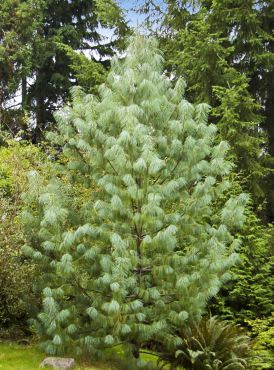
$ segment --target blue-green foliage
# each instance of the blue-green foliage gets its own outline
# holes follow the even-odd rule
[[[138,357],[139,347],[151,341],[161,341],[167,348],[176,349],[183,341],[174,329],[192,321],[200,320],[209,299],[217,294],[222,284],[229,276],[229,268],[236,262],[239,240],[233,236],[244,220],[244,206],[247,198],[245,194],[228,199],[220,210],[216,205],[230,186],[226,178],[232,165],[226,159],[228,146],[225,142],[215,143],[216,127],[207,123],[208,106],[204,104],[194,106],[183,98],[185,83],[180,79],[175,86],[163,75],[162,66],[163,61],[155,40],[137,36],[131,40],[124,63],[114,59],[106,83],[100,87],[100,98],[83,94],[80,89],[73,89],[73,103],[57,114],[59,134],[52,137],[53,141],[64,146],[64,153],[67,158],[61,175],[47,184],[33,174],[31,178],[32,190],[28,197],[29,210],[25,214],[28,243],[24,248],[25,253],[39,263],[43,272],[35,287],[43,291],[44,307],[37,320],[47,339],[45,343],[46,351],[53,354],[72,347],[76,352],[85,351],[98,354],[100,349],[122,343]]]

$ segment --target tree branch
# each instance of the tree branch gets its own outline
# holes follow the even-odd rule
[[[107,161],[118,177],[118,175],[119,175],[117,171],[112,164],[108,158]]]

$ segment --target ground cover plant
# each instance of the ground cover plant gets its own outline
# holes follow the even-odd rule
[[[181,348],[174,352],[161,353],[159,364],[171,364],[175,367],[187,369],[200,370],[238,370],[250,368],[251,359],[250,342],[249,337],[243,333],[241,329],[234,324],[227,322],[218,320],[216,316],[208,318],[204,317],[198,324],[191,324],[180,331],[182,342]]]

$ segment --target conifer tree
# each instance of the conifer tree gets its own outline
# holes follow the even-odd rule
[[[250,320],[270,318],[274,310],[274,302],[273,298],[274,286],[273,274],[274,270],[273,247],[273,224],[265,226],[256,216],[252,210],[251,205],[246,208],[246,219],[244,227],[241,231],[242,239],[242,244],[238,252],[241,257],[240,263],[233,267],[231,280],[221,290],[221,295],[214,298],[210,309],[211,312],[222,316],[226,319],[233,320],[244,326]]]
[[[29,138],[33,143],[37,143],[45,137],[45,133],[53,122],[53,112],[61,107],[68,98],[70,89],[75,83],[94,88],[101,83],[105,69],[109,67],[109,58],[117,49],[122,50],[124,37],[128,30],[123,13],[115,0],[109,0],[107,8],[103,0],[0,0],[0,117],[6,128],[15,135],[22,129],[24,133],[24,138]],[[88,81],[83,81],[83,73],[86,78],[86,72],[79,73],[79,64],[83,65],[84,59],[89,72]],[[114,36],[108,40],[101,33],[106,29]],[[83,54],[87,54],[88,51],[91,58],[84,58]],[[31,116],[31,123],[26,119],[27,115]],[[9,100],[17,97],[14,104]],[[78,58],[76,51],[81,53]],[[17,109],[7,109],[11,106]]]
[[[57,114],[59,133],[51,139],[64,146],[64,153],[67,158],[58,178],[46,184],[33,173],[31,177],[31,191],[26,198],[30,208],[24,215],[28,240],[23,250],[39,264],[42,272],[35,289],[43,290],[43,309],[36,321],[46,337],[45,348],[48,353],[57,353],[72,348],[77,352],[86,351],[98,355],[102,349],[122,343],[132,358],[136,357],[137,365],[143,366],[139,358],[140,349],[148,343],[160,341],[173,350],[182,343],[175,329],[200,319],[210,298],[217,294],[221,286],[229,277],[229,269],[238,257],[236,251],[239,241],[234,235],[244,220],[245,193],[221,202],[230,185],[226,178],[232,166],[226,159],[228,147],[226,142],[216,143],[216,126],[207,123],[208,104],[201,104],[194,106],[183,98],[184,82],[179,79],[175,86],[163,74],[163,61],[155,40],[136,35],[130,42],[124,63],[114,59],[106,83],[100,86],[100,98],[84,94],[79,88],[73,90],[73,103]]]
[[[185,95],[195,103],[205,102],[211,105],[212,121],[218,125],[219,133],[222,140],[228,141],[230,148],[230,152],[237,167],[237,172],[241,171],[245,181],[244,185],[252,195],[256,205],[260,204],[264,195],[263,180],[267,172],[265,165],[265,150],[261,149],[267,147],[267,141],[262,129],[264,110],[264,98],[260,96],[258,82],[254,76],[262,73],[262,67],[256,64],[258,60],[269,60],[271,56],[257,57],[266,48],[262,40],[267,36],[260,27],[261,7],[257,1],[257,7],[252,0],[246,2],[226,0],[213,1],[209,0],[181,1],[165,0],[157,14],[161,15],[158,21],[164,29],[161,39],[161,45],[167,60],[166,66],[174,76],[182,76],[186,79],[188,87]],[[154,19],[156,10],[154,1],[146,0],[146,9],[149,18]],[[254,74],[254,61],[256,65]]]

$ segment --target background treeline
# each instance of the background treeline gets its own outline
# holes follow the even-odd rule
[[[187,81],[186,96],[191,103],[208,103],[212,107],[209,120],[218,126],[219,139],[228,141],[230,145],[229,155],[236,164],[231,175],[234,193],[239,194],[243,191],[251,194],[245,226],[241,232],[242,243],[240,249],[241,261],[233,270],[232,280],[223,287],[220,295],[209,303],[209,311],[245,326],[256,340],[255,348],[262,360],[257,369],[270,369],[273,365],[273,313],[274,269],[273,252],[274,232],[273,228],[274,214],[274,1],[247,0],[164,1],[140,1],[135,12],[145,18],[146,32],[157,37],[164,56],[166,73],[175,83],[180,76]],[[70,101],[70,88],[78,84],[87,92],[97,93],[97,86],[104,82],[110,65],[110,57],[117,53],[123,55],[127,36],[133,32],[127,23],[123,3],[119,5],[115,1],[93,0],[56,1],[52,0],[2,0],[0,4],[0,120],[1,128],[0,173],[0,329],[6,332],[17,327],[28,333],[27,319],[34,314],[32,310],[35,305],[29,305],[22,299],[26,296],[37,302],[41,298],[32,290],[30,276],[37,274],[36,267],[20,253],[20,249],[24,241],[22,222],[19,216],[23,208],[22,195],[28,186],[27,177],[29,171],[34,169],[47,177],[60,171],[51,165],[64,160],[57,145],[54,149],[47,144],[46,131],[57,129],[52,113]],[[105,31],[112,36],[104,38]]]
[[[29,0],[25,1],[17,0],[1,1],[0,14],[0,37],[1,43],[0,58],[1,93],[0,97],[1,123],[15,135],[21,130],[24,137],[36,143],[42,140],[48,127],[54,125],[53,121],[52,112],[63,105],[64,101],[69,97],[69,90],[73,84],[81,82],[85,86],[92,89],[97,84],[103,81],[104,70],[109,64],[109,58],[113,53],[115,48],[123,44],[123,37],[128,30],[121,10],[115,2],[111,0],[107,5],[102,0],[88,1],[75,1]],[[98,29],[102,31],[106,28],[112,29],[116,41],[105,42]],[[84,51],[103,59],[98,64],[94,56],[90,61],[82,58]],[[11,111],[9,101],[16,96],[18,97]],[[80,55],[74,54],[74,50],[80,51]]]

